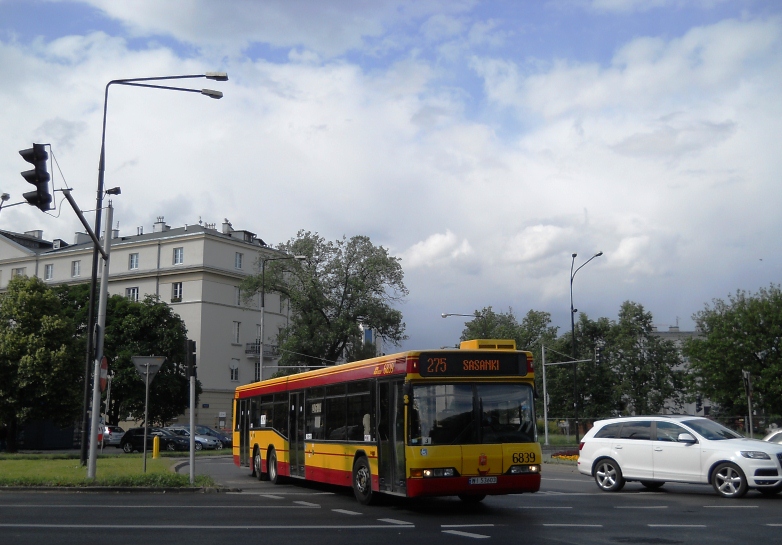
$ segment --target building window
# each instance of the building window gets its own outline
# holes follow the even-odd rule
[[[242,304],[241,297],[242,297],[241,290],[239,287],[235,287],[235,303],[238,307]]]
[[[174,282],[172,285],[172,302],[179,302],[182,300],[183,292],[182,282]]]
[[[255,365],[255,382],[262,380],[261,375],[261,362],[256,360]]]
[[[44,280],[52,280],[53,278],[53,264],[46,264],[44,268]]]
[[[238,269],[242,269],[243,261],[243,253],[238,253],[238,251],[235,255],[235,268]]]
[[[238,382],[239,378],[238,368],[239,366],[239,359],[232,359],[230,365],[230,380],[233,382]]]
[[[232,331],[232,340],[233,344],[238,344],[240,343],[239,338],[240,340],[240,328],[241,322],[235,321],[233,322]]]
[[[126,288],[126,298],[134,302],[138,302],[139,298],[139,288],[137,287],[132,287],[130,288]]]
[[[179,248],[174,248],[173,253],[173,264],[175,265],[179,265],[184,263],[183,254],[183,247],[177,247]]]
[[[138,269],[139,267],[139,254],[137,253],[131,253],[129,256],[129,262],[128,269],[131,270]]]
[[[22,267],[20,268],[16,268],[12,269],[12,279],[13,277],[22,276],[26,276],[26,267]]]
[[[71,272],[71,276],[74,277],[79,277],[80,275],[80,262],[81,261],[77,260],[76,261],[72,261]]]

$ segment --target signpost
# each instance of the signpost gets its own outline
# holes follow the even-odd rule
[[[165,361],[166,357],[150,356],[133,356],[132,359],[134,365],[142,380],[145,380],[145,406],[143,448],[143,472],[146,473],[147,443],[148,415],[149,386],[155,375],[160,369]]]

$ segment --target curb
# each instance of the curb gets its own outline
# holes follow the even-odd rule
[[[53,486],[48,487],[44,486],[31,486],[27,487],[11,486],[0,487],[0,492],[7,491],[58,492],[84,493],[105,492],[128,493],[220,493],[234,490],[224,488],[214,487],[182,487],[178,488],[170,487],[114,487],[106,486],[80,487],[76,486],[72,487],[63,486],[59,487]]]

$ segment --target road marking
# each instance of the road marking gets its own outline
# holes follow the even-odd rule
[[[384,518],[382,519],[378,519],[379,521],[388,523],[392,524],[403,525],[412,525],[413,523],[406,521],[397,520],[397,519]]]
[[[301,530],[324,529],[337,529],[341,530],[354,529],[362,530],[369,529],[387,529],[414,528],[414,524],[404,525],[393,524],[385,525],[376,524],[372,525],[144,525],[138,524],[116,525],[72,524],[8,524],[0,523],[0,528],[52,529],[120,529],[143,530],[155,529],[160,530],[184,530],[193,529],[198,530],[209,529],[220,530],[231,529],[260,530]]]
[[[690,525],[684,524],[648,524],[647,526],[651,528],[706,528],[708,525],[700,525],[694,524]]]
[[[601,528],[604,526],[601,524],[566,524],[568,523],[560,524],[553,523],[551,524],[543,524],[543,526],[548,527],[565,527],[586,528]]]
[[[292,503],[299,505],[309,507],[320,507],[320,505],[318,504],[313,503],[304,501],[295,501]]]
[[[360,515],[363,513],[348,510],[340,509],[332,509],[333,512],[342,513],[342,514],[351,515]]]
[[[733,509],[739,509],[758,508],[758,505],[707,505],[703,508],[712,508]]]
[[[660,505],[662,506],[614,506],[615,509],[666,509],[669,507],[665,505]]]
[[[266,494],[259,494],[260,497],[262,497],[270,499],[283,499],[283,497],[278,495]]]
[[[286,496],[310,496],[331,495],[336,494],[332,492],[275,492],[275,495]],[[227,495],[255,495],[262,496],[268,494],[264,492],[244,491],[234,491],[230,492],[226,492]]]
[[[441,525],[441,528],[461,528],[484,527],[494,527],[495,525],[491,523],[486,524],[450,524],[452,525],[445,524]]]
[[[477,539],[486,539],[491,537],[486,535],[465,532],[456,530],[443,530],[443,533],[445,533],[459,536],[472,538]]]

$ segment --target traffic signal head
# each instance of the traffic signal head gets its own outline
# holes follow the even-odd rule
[[[599,365],[602,361],[602,352],[603,346],[601,345],[596,345],[595,350],[595,363]]]
[[[36,187],[35,191],[31,191],[23,194],[28,203],[37,207],[43,211],[47,211],[51,209],[52,196],[49,189],[50,174],[47,169],[48,154],[45,148],[46,144],[34,144],[32,148],[19,151],[20,155],[28,162],[32,164],[35,168],[21,173],[25,180]]]
[[[185,343],[186,359],[187,368],[186,371],[186,377],[197,377],[196,350],[196,343],[194,340],[186,339]]]

